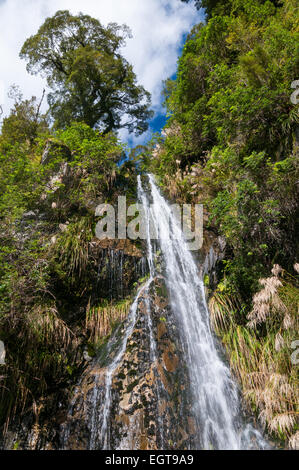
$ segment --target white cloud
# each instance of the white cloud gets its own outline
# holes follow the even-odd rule
[[[0,103],[3,107],[4,115],[7,115],[12,103],[6,96],[10,85],[14,83],[20,86],[26,98],[36,95],[40,97],[45,83],[43,79],[37,76],[31,76],[26,71],[26,64],[19,59],[18,55],[22,45],[26,38],[35,33],[46,17],[54,14],[57,10],[69,9],[74,15],[81,11],[97,18],[105,25],[110,22],[125,23],[131,28],[134,37],[128,40],[123,52],[128,61],[133,64],[138,80],[152,95],[152,102],[155,112],[161,112],[161,97],[162,81],[175,72],[177,59],[184,34],[190,30],[193,24],[197,23],[201,18],[192,3],[188,4],[183,3],[179,0],[84,0],[50,0],[8,0],[0,2],[0,52],[1,62],[0,85]]]

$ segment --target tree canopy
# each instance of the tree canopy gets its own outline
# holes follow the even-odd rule
[[[194,3],[197,9],[204,8],[208,17],[212,17],[212,13],[216,6],[219,7],[219,6],[229,8],[231,3],[231,0],[194,0]],[[185,3],[190,3],[190,0],[180,0]]]
[[[235,11],[242,8],[242,4],[247,3],[242,0],[194,0],[194,3],[197,9],[203,8],[204,9],[208,19],[215,15],[222,15],[229,14],[233,10]],[[270,2],[277,6],[281,5],[281,0],[258,0],[258,4],[263,4],[266,2]],[[189,3],[191,0],[180,0],[185,3]]]
[[[120,47],[124,45],[126,38],[131,35],[128,26],[111,23],[105,28],[98,20],[81,13],[77,16],[71,15],[69,11],[65,10],[56,13],[53,17],[47,18],[36,34],[25,41],[19,56],[27,61],[27,69],[29,73],[34,74],[40,73],[46,77],[48,85],[52,90],[48,97],[50,112],[58,127],[65,127],[73,121],[82,121],[94,128],[98,128],[105,133],[122,128],[126,128],[131,132],[138,134],[144,133],[148,126],[147,120],[153,115],[150,109],[150,95],[142,86],[138,85],[133,68],[119,52]]]

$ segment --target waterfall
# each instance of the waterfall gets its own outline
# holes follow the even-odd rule
[[[145,211],[147,224],[146,230],[147,240],[147,257],[150,273],[149,278],[145,285],[138,290],[136,297],[131,308],[126,327],[125,334],[118,352],[112,362],[107,369],[105,381],[105,387],[104,402],[102,416],[102,422],[100,432],[101,449],[109,449],[109,429],[108,424],[111,407],[111,387],[114,374],[120,364],[126,349],[127,342],[133,331],[137,318],[137,312],[139,299],[143,294],[147,315],[147,322],[150,346],[150,353],[152,364],[155,365],[158,360],[157,346],[154,337],[150,308],[149,295],[149,288],[154,278],[154,260],[152,247],[150,237],[150,219],[148,202],[142,187],[140,177],[138,177],[138,194]],[[163,419],[158,413],[158,425],[162,448],[164,447],[163,434]],[[91,449],[96,449],[97,427],[92,425],[93,432],[91,438]],[[160,390],[158,384],[156,390],[158,399],[157,406],[159,406],[160,396]]]
[[[244,421],[238,388],[221,353],[221,346],[211,328],[203,283],[195,262],[186,244],[183,233],[169,205],[159,192],[153,176],[149,175],[146,188],[138,176],[138,198],[142,205],[146,223],[147,261],[149,276],[146,282],[138,289],[126,321],[115,330],[104,350],[105,358],[100,354],[93,362],[77,387],[69,411],[69,421],[64,425],[61,440],[63,449],[71,446],[72,435],[81,436],[81,428],[88,449],[105,449],[132,450],[140,444],[132,439],[135,430],[143,427],[144,402],[137,403],[136,394],[132,393],[129,399],[131,405],[142,409],[140,421],[131,421],[126,414],[125,428],[121,436],[115,430],[116,413],[120,413],[121,391],[115,386],[122,369],[128,373],[125,356],[130,349],[130,342],[139,330],[140,345],[147,349],[145,354],[147,369],[141,368],[141,373],[152,377],[150,410],[146,414],[153,424],[151,447],[166,450],[168,446],[181,445],[195,449],[262,449],[269,448],[258,431]],[[171,332],[171,341],[175,344],[183,382],[172,382],[172,388],[160,378],[168,370],[164,358],[163,341],[159,341],[157,314],[153,298],[156,286],[162,278],[156,271],[157,246],[162,260],[163,273],[168,294],[166,315],[171,328],[167,332]],[[189,435],[181,441],[183,433],[174,434],[175,443],[169,440],[169,414],[165,413],[165,406],[175,388],[175,384],[179,384],[184,403],[173,410],[171,423],[185,421],[188,429],[189,418],[194,424]],[[122,270],[123,262],[121,256],[119,270]],[[141,271],[146,269],[141,259]],[[119,279],[118,273],[114,273],[115,279]],[[158,241],[152,239],[154,233]]]
[[[141,180],[139,174],[137,178],[138,190],[138,197],[141,201],[146,218],[146,230],[147,252],[147,257],[150,274],[150,276],[147,288],[147,294],[148,294],[148,290],[153,280],[155,275],[154,258],[154,254],[151,241],[150,224],[150,209],[146,195],[146,194],[142,187]],[[145,298],[145,302],[147,313],[147,320],[150,344],[150,351],[152,363],[155,366],[158,362],[158,356],[157,345],[154,337],[152,321],[150,307],[149,296],[147,295]],[[163,422],[163,418],[160,414],[158,409],[158,427],[160,435],[161,443],[161,449],[164,449],[164,439]],[[159,384],[156,384],[157,402],[157,407],[159,407],[161,392]]]
[[[190,390],[192,396],[194,417],[196,421],[198,432],[198,447],[202,449],[251,449],[255,440],[255,447],[265,449],[266,445],[260,433],[248,425],[244,425],[241,415],[238,389],[231,376],[230,371],[221,358],[217,349],[217,341],[211,330],[208,309],[206,303],[203,283],[200,277],[194,260],[186,244],[183,233],[169,206],[158,190],[152,175],[149,175],[150,196],[153,202],[150,207],[139,177],[138,180],[139,196],[146,208],[148,228],[151,219],[159,240],[161,252],[164,259],[166,280],[171,302],[171,306],[179,328],[181,344],[189,370]],[[149,264],[152,274],[154,269],[153,256],[150,240],[148,238],[148,252]],[[171,227],[171,238],[169,234],[169,227]]]

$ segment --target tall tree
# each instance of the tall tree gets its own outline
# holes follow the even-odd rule
[[[120,47],[124,45],[126,39],[130,34],[130,28],[112,23],[105,27],[96,19],[81,13],[77,16],[72,16],[68,11],[59,11],[52,17],[47,19],[35,35],[26,40],[20,52],[20,57],[27,60],[27,69],[29,73],[35,74],[40,73],[47,78],[47,82],[52,91],[48,96],[50,111],[58,126],[65,127],[72,121],[83,121],[92,127],[97,128],[105,133],[122,128],[126,128],[131,132],[140,134],[146,130],[148,126],[147,120],[153,115],[150,109],[150,94],[141,86],[137,84],[136,76],[132,67],[119,52]]]

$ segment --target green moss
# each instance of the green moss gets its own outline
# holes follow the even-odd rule
[[[160,284],[156,286],[156,291],[157,295],[163,299],[167,299],[168,297],[168,291],[165,284],[163,283]]]
[[[94,345],[93,344],[89,342],[87,345],[87,350],[89,358],[90,357],[95,357],[96,353],[96,349]]]

